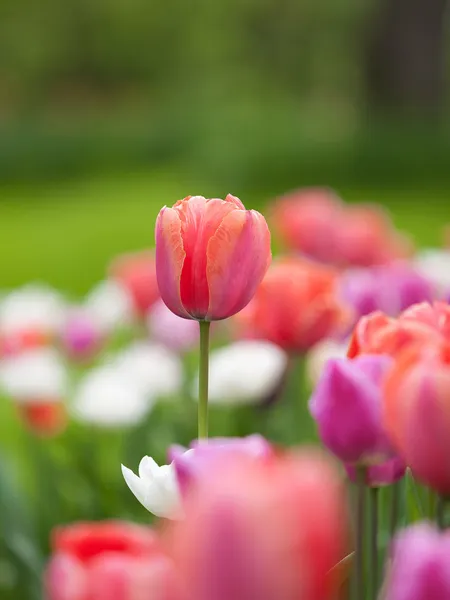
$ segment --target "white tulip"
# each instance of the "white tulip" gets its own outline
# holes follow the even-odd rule
[[[240,341],[219,349],[212,352],[210,358],[209,391],[209,400],[211,404],[256,404],[262,401],[272,393],[280,382],[288,363],[288,356],[281,348],[267,341],[253,341]],[[198,377],[193,385],[193,396],[197,397],[198,383]]]
[[[35,284],[30,284],[4,295],[0,303],[0,331],[5,335],[13,334],[26,329],[34,329],[51,334],[58,332],[63,324],[65,313],[65,302],[59,293],[47,286]]]
[[[180,517],[182,513],[181,502],[181,497],[175,471],[174,464],[160,466],[150,457],[146,456],[141,461],[139,465],[139,476],[122,464],[122,473],[129,488],[143,506],[150,512],[159,517],[163,517],[171,519],[175,519]]]
[[[95,287],[91,291],[85,300],[85,308],[101,331],[106,334],[129,324],[133,318],[133,306],[132,299],[125,287],[114,281],[110,280],[106,280],[101,282]]]
[[[116,371],[112,365],[106,365],[94,369],[88,373],[78,386],[71,405],[71,411],[74,417],[79,421],[105,427],[131,426],[141,422],[151,409],[154,399],[146,395],[126,376]]]
[[[174,395],[180,392],[183,382],[183,367],[181,359],[174,353],[164,346],[147,342],[135,342],[119,353],[112,362],[117,372],[125,375],[145,394],[156,398],[166,396]]]
[[[413,263],[417,270],[435,286],[436,291],[440,294],[450,294],[450,251],[429,248],[419,252],[415,258]]]
[[[18,355],[2,359],[0,366],[0,385],[8,396],[19,402],[30,403],[45,400],[46,402],[59,401],[66,396],[68,380],[66,368],[59,354],[52,348],[41,348],[26,351]]]

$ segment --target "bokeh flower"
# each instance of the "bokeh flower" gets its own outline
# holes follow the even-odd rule
[[[159,291],[156,277],[155,254],[153,250],[145,250],[138,252],[125,254],[115,258],[109,268],[109,274],[112,279],[122,285],[128,292],[132,299],[135,310],[139,316],[144,316],[147,311],[159,297]]]
[[[83,307],[103,334],[108,335],[129,325],[133,319],[133,302],[129,293],[125,287],[119,283],[112,280],[104,280],[97,284],[86,297]]]
[[[280,384],[288,366],[288,356],[281,348],[269,342],[262,340],[243,340],[228,345],[213,351],[210,356],[209,393],[209,403],[214,404],[256,404],[264,402]],[[197,395],[198,383],[198,378],[194,381],[193,397]]]
[[[449,568],[450,548],[450,534],[446,532],[440,532],[428,523],[420,523],[411,526],[397,534],[393,544],[392,553],[392,560],[388,566],[385,585],[383,587],[383,600],[442,600],[450,598],[450,572]]]
[[[429,248],[421,251],[415,256],[413,264],[418,271],[432,283],[437,294],[441,297],[445,298],[450,295],[450,249],[445,250]]]
[[[117,521],[100,522],[77,523],[55,529],[52,536],[52,556],[45,572],[44,583],[46,600],[131,600],[150,597],[156,600],[173,600],[174,573],[171,561],[163,554],[156,534],[148,527]]]
[[[311,397],[309,405],[310,411],[317,423],[320,438],[326,447],[344,462],[364,466],[382,463],[393,455],[393,450],[384,428],[382,417],[382,384],[392,361],[388,356],[363,356],[352,361],[347,359],[332,359],[326,365],[316,388]]]
[[[319,341],[341,330],[348,321],[348,312],[337,296],[336,290],[337,282],[337,274],[334,270],[294,257],[285,257],[275,261],[258,289],[254,299],[235,319],[241,337],[267,340],[290,352],[305,352]]]
[[[384,396],[384,409],[385,423],[389,433],[399,452],[417,479],[445,495],[450,494],[450,459],[448,451],[448,441],[450,437],[450,345],[430,344],[424,347],[418,346],[404,352],[396,362],[386,381]]]
[[[365,471],[365,484],[371,487],[382,487],[391,485],[402,479],[405,475],[406,471],[406,466],[402,458],[396,456],[381,463],[367,467]],[[348,464],[344,466],[351,481],[355,483],[357,482],[357,469],[353,464]]]
[[[329,572],[347,553],[347,520],[342,481],[337,470],[322,456],[309,451],[297,456],[275,457],[265,462],[228,457],[203,477],[188,496],[185,505],[185,518],[172,526],[168,539],[170,550],[180,574],[181,585],[197,600],[253,600],[257,598],[268,600],[328,600],[334,596],[336,583]]]
[[[328,361],[335,358],[346,358],[348,347],[348,341],[341,341],[333,339],[324,339],[313,346],[308,352],[306,356],[306,365],[305,363],[306,372],[309,382],[313,387],[317,384]]]
[[[162,299],[171,310],[180,317],[211,321],[227,318],[244,308],[252,298],[270,263],[271,258],[269,229],[263,215],[253,210],[247,211],[239,198],[229,195],[224,199],[207,199],[201,196],[191,196],[179,201],[171,208],[163,207],[158,216],[155,229],[156,245],[156,267],[158,283]]]
[[[198,345],[199,337],[199,330],[198,326],[194,321],[182,318],[171,311],[162,300],[158,300],[151,308],[147,314],[146,320],[149,333],[152,339],[176,352],[185,352]]]
[[[75,360],[87,360],[93,358],[97,352],[102,348],[103,336],[100,328],[90,314],[85,309],[72,309],[68,313],[61,331],[61,344],[63,349],[68,356]]]

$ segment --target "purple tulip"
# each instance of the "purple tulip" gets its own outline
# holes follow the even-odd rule
[[[66,352],[74,359],[81,359],[91,358],[100,349],[102,342],[102,336],[98,326],[89,314],[81,310],[76,311],[69,315],[62,332],[61,337],[62,344]]]
[[[381,487],[390,485],[395,483],[404,477],[406,470],[406,466],[403,460],[399,457],[393,457],[382,463],[368,467],[366,474],[366,484],[371,487]],[[356,466],[349,464],[344,466],[351,481],[356,482]]]
[[[383,462],[393,456],[393,451],[382,424],[382,394],[381,387],[384,376],[391,364],[391,358],[386,356],[364,355],[353,360],[345,359],[332,359],[326,364],[309,404],[310,412],[317,423],[320,437],[326,447],[345,463],[369,466]]]
[[[207,440],[196,440],[191,443],[188,449],[176,445],[169,448],[168,455],[169,462],[174,462],[178,483],[182,493],[191,485],[193,481],[203,473],[215,461],[231,455],[239,458],[240,456],[253,457],[258,460],[264,460],[273,455],[273,449],[269,442],[259,435],[255,434],[244,438],[214,438]]]
[[[393,542],[393,558],[385,581],[383,600],[446,600],[450,598],[450,533],[437,531],[430,523],[419,523],[408,528],[398,534]]]
[[[341,282],[341,296],[349,305],[353,307],[357,318],[368,314],[378,309],[391,316],[396,316],[413,304],[434,300],[433,285],[429,280],[408,265],[400,263],[391,265],[362,269],[353,269],[344,273]]]

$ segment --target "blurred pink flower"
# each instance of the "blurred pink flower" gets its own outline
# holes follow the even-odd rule
[[[151,338],[177,352],[184,352],[189,350],[198,344],[199,334],[199,329],[198,325],[195,321],[182,318],[173,313],[165,304],[161,299],[152,306],[147,314],[147,323]]]
[[[79,309],[70,312],[62,328],[61,337],[62,346],[67,355],[76,360],[83,360],[92,358],[101,348],[103,339],[102,333],[92,317],[86,310]]]
[[[403,460],[399,457],[393,457],[382,463],[368,467],[366,473],[366,484],[372,487],[381,487],[390,485],[398,481],[404,477],[406,470],[406,466]],[[349,464],[344,466],[351,481],[356,482],[356,466]]]

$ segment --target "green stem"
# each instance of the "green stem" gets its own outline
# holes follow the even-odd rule
[[[436,519],[437,524],[440,529],[445,529],[446,524],[445,523],[445,516],[446,498],[440,495],[439,495],[437,500]]]
[[[208,389],[209,367],[209,342],[210,322],[204,321],[199,321],[200,331],[200,351],[199,374],[199,391],[198,414],[198,438],[208,438]]]
[[[403,485],[403,481],[399,481],[392,485],[392,490],[390,519],[390,523],[389,527],[390,531],[390,536],[391,538],[395,535],[397,528],[400,511],[400,507]]]
[[[372,596],[373,600],[376,600],[378,591],[378,531],[379,509],[379,489],[375,487],[370,489],[370,493],[371,533],[371,565],[372,587]]]
[[[357,495],[356,518],[356,547],[355,552],[356,556],[355,567],[356,570],[355,577],[356,600],[364,600],[365,596],[364,589],[364,565],[365,519],[366,476],[366,468],[362,467],[358,467],[357,472]]]

